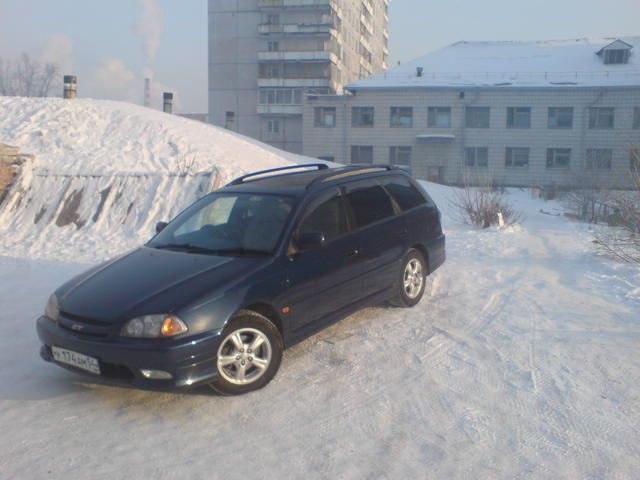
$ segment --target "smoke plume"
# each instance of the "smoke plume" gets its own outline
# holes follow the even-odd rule
[[[153,70],[156,55],[163,29],[163,12],[156,0],[137,0],[138,10],[138,16],[134,28],[136,34],[141,41],[147,69]]]

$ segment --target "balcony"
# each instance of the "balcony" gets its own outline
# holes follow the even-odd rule
[[[360,21],[362,25],[366,28],[370,35],[373,35],[373,28],[371,24],[367,18],[362,14],[360,16]]]
[[[373,6],[370,2],[370,0],[362,0],[362,4],[364,8],[368,11],[369,15],[374,16]]]
[[[360,36],[360,40],[361,46],[367,51],[365,52],[369,53],[373,50],[372,49],[368,39],[363,35]]]
[[[338,64],[338,59],[337,55],[331,52],[323,51],[278,51],[274,52],[258,52],[258,61],[281,61],[288,62],[286,61],[299,62],[331,62],[334,64]]]
[[[261,88],[281,88],[285,87],[290,88],[328,88],[333,90],[337,90],[337,84],[329,78],[258,78],[258,86]]]
[[[337,4],[335,0],[258,0],[256,5],[260,8],[287,7],[336,7],[337,9]]]
[[[260,34],[322,34],[331,35],[337,38],[337,31],[332,23],[324,23],[322,24],[260,24],[258,30]]]
[[[283,105],[274,104],[270,105],[257,105],[257,114],[276,115],[302,115],[303,111],[303,105]]]

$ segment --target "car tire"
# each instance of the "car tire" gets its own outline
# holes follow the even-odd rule
[[[282,336],[277,328],[267,317],[252,311],[239,311],[223,330],[221,343],[216,356],[217,378],[209,385],[217,392],[223,395],[239,395],[263,388],[273,379],[280,366],[284,348]]]
[[[425,259],[422,253],[416,249],[410,249],[405,256],[400,270],[396,296],[391,300],[391,304],[398,307],[405,308],[413,307],[420,302],[424,294],[426,286],[427,267]]]

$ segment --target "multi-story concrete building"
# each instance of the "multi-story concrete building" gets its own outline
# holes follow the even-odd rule
[[[640,146],[640,38],[633,38],[536,42],[459,42],[417,60],[349,85],[344,95],[310,97],[304,108],[304,154],[345,163],[390,163],[410,167],[416,177],[460,184],[466,179],[490,179],[497,184],[527,186],[576,186],[588,182],[611,186],[626,186]]]
[[[303,101],[307,94],[333,94],[342,92],[343,85],[371,75],[386,68],[388,49],[388,0],[209,0],[209,122],[258,139],[280,148],[298,153],[302,151],[302,123]]]

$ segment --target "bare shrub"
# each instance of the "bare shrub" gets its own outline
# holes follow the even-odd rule
[[[602,187],[602,181],[598,176],[595,170],[587,171],[577,175],[576,182],[580,187],[565,191],[562,197],[564,205],[568,211],[572,214],[572,217],[588,223],[596,224],[606,220],[610,214],[613,208],[612,199],[612,193],[607,189]]]
[[[594,242],[602,253],[610,254],[626,262],[640,264],[640,150],[631,148],[631,178],[634,186],[630,191],[617,194],[610,201],[613,206],[613,213],[608,217],[609,228],[596,230]]]
[[[453,197],[450,202],[463,222],[482,228],[488,228],[493,225],[498,225],[501,213],[505,225],[511,225],[522,221],[522,214],[514,209],[513,205],[508,201],[503,188],[495,186],[493,181],[489,176],[476,177],[472,183],[469,173],[465,172],[463,188],[454,190]]]
[[[191,174],[196,161],[196,156],[189,157],[185,156],[177,156],[175,162],[176,168],[180,175],[185,176]]]
[[[59,73],[59,67],[53,63],[42,63],[32,59],[28,54],[24,53],[17,59],[13,61],[7,60],[0,58],[0,95],[11,96],[38,97],[44,97],[48,96],[52,88],[54,82]]]

